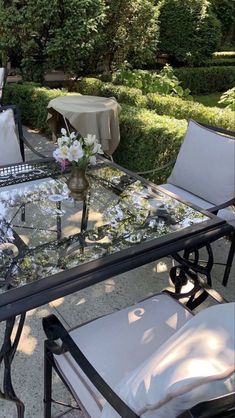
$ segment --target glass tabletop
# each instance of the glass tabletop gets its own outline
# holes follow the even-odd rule
[[[169,236],[196,224],[208,221],[209,217],[164,193],[156,190],[151,186],[111,165],[102,161],[88,172],[90,186],[88,194],[83,201],[75,201],[70,197],[66,182],[68,175],[55,171],[53,163],[39,166],[29,165],[13,170],[9,173],[0,168],[0,293],[50,276],[81,265],[90,262],[164,236]],[[41,179],[38,170],[43,174]]]

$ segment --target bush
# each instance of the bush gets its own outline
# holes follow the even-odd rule
[[[222,51],[218,52],[214,52],[213,54],[213,58],[216,59],[222,59],[229,58],[227,59],[235,58],[235,51]]]
[[[141,90],[124,86],[118,86],[111,83],[101,84],[99,90],[96,90],[96,94],[106,97],[115,97],[118,102],[136,106],[139,107],[144,107],[153,110],[160,115],[168,115],[178,119],[194,119],[199,122],[228,129],[234,129],[235,124],[233,114],[229,111],[221,109],[208,107],[193,101],[183,100],[180,98],[169,96],[164,96],[156,94],[150,94],[146,96],[142,94]],[[96,79],[87,79],[86,80],[87,89],[85,88],[85,84],[83,84],[83,94],[90,94],[92,83],[96,84]]]
[[[232,88],[227,91],[222,95],[220,100],[219,103],[222,103],[226,105],[226,108],[230,109],[231,111],[235,111],[235,87]],[[234,118],[234,115],[233,116]]]
[[[67,92],[62,90],[56,89],[50,89],[40,86],[36,84],[30,83],[20,84],[12,83],[6,85],[4,92],[4,104],[13,104],[18,105],[21,111],[23,123],[32,128],[43,130],[47,129],[47,106],[50,100],[54,99],[55,97],[68,94]]]
[[[191,101],[184,100],[168,96],[162,96],[154,94],[150,94],[148,97],[148,107],[153,110],[154,110],[160,115],[169,115],[174,117],[178,119],[184,119],[189,120],[190,118],[202,123],[224,128],[225,129],[235,129],[235,122],[234,115],[229,111],[215,107],[207,107],[199,103]]]
[[[166,64],[159,73],[145,70],[132,70],[128,65],[123,65],[116,73],[114,82],[118,84],[122,84],[129,87],[133,87],[141,89],[144,94],[151,93],[157,93],[167,95],[172,95],[182,97],[189,98],[190,92],[189,88],[184,90],[180,85],[180,82],[176,76],[175,76],[173,68],[168,64]]]
[[[100,90],[102,85],[103,85],[102,81],[96,78],[89,77],[85,77],[78,81],[74,87],[75,91],[77,91],[82,94],[98,96],[100,95]]]
[[[206,60],[205,66],[235,66],[235,58],[223,58],[219,59],[213,58],[207,61]]]
[[[176,75],[182,83],[183,88],[189,88],[192,94],[202,94],[211,93],[219,91],[224,91],[229,89],[233,87],[235,82],[235,67],[225,67],[216,66],[212,67],[207,67],[189,68],[183,67],[175,69],[175,73]]]
[[[187,122],[184,120],[179,120],[166,116],[160,116],[151,111],[128,106],[129,105],[122,105],[122,111],[120,115],[120,131],[122,140],[114,155],[114,160],[133,171],[143,171],[150,170],[156,167],[160,167],[172,159],[178,152],[187,127]],[[171,169],[166,173],[153,173],[147,177],[158,183],[164,182]]]
[[[165,53],[170,55],[177,62],[192,66],[193,65],[201,64],[207,60],[220,44],[221,36],[221,24],[211,11],[210,4],[207,0],[164,0],[161,5],[159,19],[160,23],[160,49],[161,53]]]

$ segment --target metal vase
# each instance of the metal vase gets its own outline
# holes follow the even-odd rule
[[[69,178],[67,182],[68,187],[71,193],[71,196],[76,200],[80,200],[84,199],[85,196],[89,187],[89,183],[88,179],[86,175],[86,168],[82,168],[78,166],[72,166],[71,173]]]

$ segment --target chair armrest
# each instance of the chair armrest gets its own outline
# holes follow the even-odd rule
[[[42,154],[33,147],[28,141],[23,134],[22,139],[22,140],[24,144],[28,149],[41,158],[46,159],[44,158],[48,158],[46,156]]]
[[[88,360],[76,344],[67,331],[55,315],[51,315],[43,319],[43,327],[49,343],[61,338],[64,347],[66,347],[68,351],[76,362],[86,375],[93,384],[101,394],[109,403],[120,415],[121,417],[136,418],[141,418],[133,412],[119,397],[105,381]],[[50,349],[50,344],[49,344],[48,349]]]
[[[226,208],[230,206],[234,206],[235,204],[235,198],[232,199],[221,204],[216,206],[214,206],[206,210],[214,214],[217,214],[218,211],[222,209]]]
[[[160,167],[158,167],[154,169],[141,172],[136,172],[136,174],[140,175],[149,174],[162,171],[163,170],[168,167],[172,166],[175,163],[176,159],[173,159],[164,165]]]

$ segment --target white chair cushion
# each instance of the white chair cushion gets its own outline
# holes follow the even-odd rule
[[[122,379],[115,389],[122,399],[138,414],[142,417],[166,418],[175,418],[180,413],[202,401],[211,399],[234,391],[235,349],[235,303],[211,306],[193,317],[150,357],[145,360],[136,370]],[[119,416],[107,403],[103,410],[102,418],[119,418]]]
[[[209,129],[203,127],[193,121],[190,121],[188,127],[183,143],[181,147],[173,170],[167,182],[184,189],[213,204],[221,204],[234,198],[235,192],[235,166],[234,162],[235,148],[235,139],[215,132]]]
[[[3,86],[4,78],[4,68],[0,68],[0,91]],[[1,94],[1,90],[0,92]]]
[[[20,151],[19,142],[17,137],[13,112],[11,109],[5,110],[7,111],[0,112],[0,166],[9,164],[14,163],[22,162],[22,157]]]
[[[181,199],[186,201],[186,202],[190,204],[191,203],[196,206],[197,206],[202,209],[207,209],[211,208],[215,205],[214,204],[206,201],[191,193],[185,190],[171,184],[167,183],[168,184],[162,184],[160,188],[165,189],[173,193]],[[217,216],[225,220],[233,226],[235,227],[235,210],[234,206],[230,206],[224,209],[220,210],[219,209]]]
[[[105,379],[110,386],[114,388],[122,378],[131,373],[147,358],[148,358],[166,341],[192,317],[191,313],[171,297],[165,294],[161,294],[150,298],[133,306],[119,311],[91,322],[81,327],[71,331],[71,335],[79,347],[97,370]],[[104,400],[100,394],[73,360],[69,354],[59,356],[55,356],[56,363],[83,409],[88,413],[91,418],[98,418],[100,417]]]

